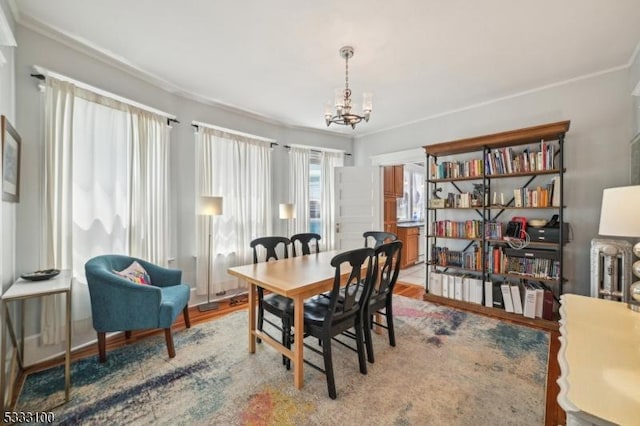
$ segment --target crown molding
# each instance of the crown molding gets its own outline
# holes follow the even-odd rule
[[[204,105],[211,106],[229,112],[240,115],[246,118],[285,128],[317,133],[327,136],[327,134],[352,140],[354,136],[344,133],[303,126],[292,125],[265,115],[214,99],[203,96],[185,89],[152,73],[146,71],[128,60],[109,51],[85,39],[75,36],[41,21],[18,13],[16,20],[18,24],[39,34],[62,44],[72,49],[115,68],[169,93]]]
[[[438,113],[422,118],[414,120],[371,132],[366,133],[356,136],[355,139],[359,139],[363,137],[368,136],[411,125],[466,111],[482,107],[507,100],[516,98],[547,90],[553,88],[562,86],[589,79],[630,68],[630,61],[628,63],[603,70],[588,74],[537,87],[532,89],[518,92],[504,96],[458,108]]]

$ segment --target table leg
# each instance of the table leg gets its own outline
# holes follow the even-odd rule
[[[72,332],[71,328],[72,324],[71,319],[71,290],[66,293],[66,330],[67,334],[66,339],[65,370],[65,401],[69,401],[70,397],[71,375],[71,344]]]
[[[303,350],[304,328],[304,299],[301,295],[294,297],[294,384],[297,389],[301,389],[304,385],[303,374]]]
[[[249,283],[249,292],[248,296],[249,308],[249,321],[249,353],[255,353],[256,345],[256,339],[254,335],[254,331],[256,330],[256,309],[257,305],[256,300],[256,287],[253,283]]]

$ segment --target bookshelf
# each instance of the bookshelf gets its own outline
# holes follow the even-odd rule
[[[548,328],[558,319],[559,298],[563,293],[563,249],[568,239],[568,227],[564,220],[564,139],[570,125],[568,120],[488,135],[440,143],[425,146],[427,257],[426,263],[425,300]],[[442,293],[442,275],[446,284],[450,276],[461,276],[474,286],[478,280],[482,281],[483,294],[464,301]],[[516,287],[524,305],[530,296],[528,315],[504,311],[505,299],[499,304],[499,286]],[[556,217],[556,227],[532,228],[527,223],[529,219],[545,217],[550,220],[549,216]],[[537,301],[535,316],[531,319],[533,299]],[[541,314],[541,302],[544,301],[544,319]],[[518,238],[509,240],[508,233]]]

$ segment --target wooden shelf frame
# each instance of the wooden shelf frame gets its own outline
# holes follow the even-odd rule
[[[472,210],[481,211],[485,223],[497,219],[505,210],[554,210],[558,212],[560,228],[559,242],[565,241],[563,234],[563,218],[565,207],[563,195],[564,191],[564,140],[570,126],[570,120],[551,123],[476,137],[462,139],[424,146],[426,156],[425,169],[425,214],[427,224],[437,220],[438,211],[451,210]],[[514,317],[520,321],[524,318],[527,323],[537,324],[554,323],[546,320],[525,318],[521,315],[508,313],[503,310],[481,306],[476,304],[428,294],[429,274],[432,269],[444,269],[451,268],[461,272],[480,274],[483,280],[498,277],[508,280],[522,280],[537,281],[552,285],[556,299],[563,293],[563,285],[566,281],[563,275],[564,266],[563,251],[564,243],[529,243],[536,248],[549,248],[557,250],[560,263],[560,279],[545,279],[516,274],[493,274],[486,269],[486,253],[484,248],[495,245],[501,245],[502,241],[487,239],[485,235],[480,238],[457,238],[425,235],[427,246],[427,273],[425,279],[425,287],[426,299],[439,303],[496,316],[506,315],[507,319]],[[554,175],[559,177],[560,198],[558,206],[536,207],[514,207],[511,201],[505,205],[491,205],[466,208],[429,208],[429,199],[433,190],[440,184],[449,183],[457,187],[454,182],[463,181],[481,181],[490,194],[491,180],[524,177],[530,177],[524,187],[529,186],[535,178],[544,175]],[[483,175],[441,179],[431,179],[430,169],[431,161],[437,162],[438,157],[477,152],[482,154],[483,167],[488,153],[496,149],[540,143],[541,139],[547,142],[557,141],[559,148],[556,154],[557,167],[552,169],[504,174],[484,174],[487,168],[483,168]],[[469,270],[454,266],[441,266],[429,261],[430,247],[437,245],[437,238],[470,241],[470,244],[479,243],[482,248],[482,261],[483,269],[479,271]]]

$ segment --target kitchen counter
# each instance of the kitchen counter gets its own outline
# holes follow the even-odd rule
[[[422,227],[424,226],[424,222],[414,221],[410,222],[398,222],[397,225],[398,228],[405,228],[418,227]]]

